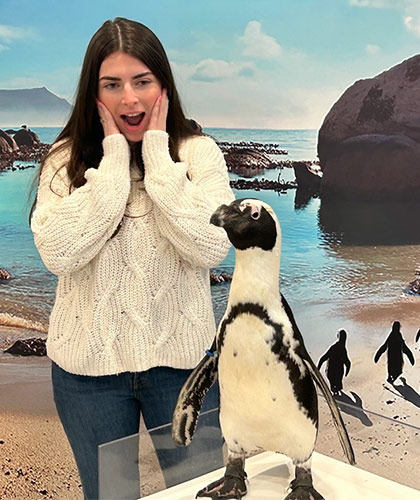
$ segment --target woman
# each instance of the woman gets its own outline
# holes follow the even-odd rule
[[[170,422],[178,393],[184,381],[212,341],[215,333],[209,282],[209,268],[220,263],[228,251],[229,243],[223,230],[209,224],[211,214],[221,203],[230,203],[233,198],[223,156],[212,139],[203,135],[198,127],[184,116],[165,51],[156,36],[146,27],[134,21],[118,18],[103,24],[90,41],[84,60],[73,112],[42,166],[35,209],[31,221],[35,243],[47,268],[59,277],[55,304],[50,318],[47,351],[52,361],[52,376],[55,404],[76,458],[86,498],[97,498],[97,445],[138,432],[140,410],[149,429]],[[217,392],[213,391],[207,407],[217,407]],[[169,485],[176,480],[166,478]]]

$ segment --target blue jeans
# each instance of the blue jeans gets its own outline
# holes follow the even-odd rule
[[[134,373],[126,372],[122,374],[96,377],[76,375],[67,372],[52,362],[52,378],[54,399],[59,416],[73,451],[82,483],[85,499],[93,500],[99,498],[98,485],[98,445],[138,433],[141,413],[148,431],[171,422],[173,410],[180,390],[191,370],[183,370],[166,367],[158,367],[142,372]],[[167,487],[210,470],[204,460],[191,456],[191,446],[179,448],[174,445],[170,437],[170,428],[165,428],[151,433]],[[210,416],[212,432],[208,433],[201,446],[203,453],[213,453],[214,468],[222,467],[222,443],[217,413]],[[218,387],[216,383],[206,396],[202,412],[218,407]],[[183,472],[188,469],[187,476],[179,477],[179,466],[184,460],[185,464]],[[138,463],[135,471],[130,471],[131,475],[138,475]],[[138,498],[138,489],[132,498]]]

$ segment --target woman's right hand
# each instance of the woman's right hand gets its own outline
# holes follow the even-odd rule
[[[120,134],[121,132],[116,124],[114,119],[112,115],[106,106],[102,102],[97,99],[97,104],[99,117],[104,131],[104,136],[106,137],[113,134]]]

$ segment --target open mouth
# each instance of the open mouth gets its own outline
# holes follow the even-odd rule
[[[144,112],[139,112],[135,113],[125,114],[121,115],[122,120],[129,126],[132,127],[137,127],[140,125],[144,118],[145,114]]]

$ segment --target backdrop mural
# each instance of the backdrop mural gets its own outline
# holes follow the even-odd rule
[[[43,355],[56,281],[43,265],[33,243],[28,224],[31,185],[40,161],[68,118],[86,45],[93,33],[106,20],[121,15],[144,23],[157,34],[168,52],[187,115],[195,119],[218,142],[225,156],[236,197],[259,197],[274,207],[282,226],[281,289],[292,307],[314,362],[319,363],[340,405],[357,454],[358,466],[420,489],[420,482],[413,469],[417,463],[420,420],[419,330],[420,326],[420,168],[420,7],[408,0],[334,0],[221,2],[122,1],[118,8],[110,1],[62,4],[47,0],[38,5],[28,0],[17,1],[3,0],[0,4],[0,329],[0,498],[82,498],[77,471],[52,403],[49,360]],[[235,257],[232,250],[219,268],[214,270],[212,290],[216,319],[223,314]],[[318,451],[343,459],[327,412],[321,403],[323,421],[318,440]],[[159,487],[159,479],[145,484],[145,494]],[[17,339],[31,341],[16,345]]]

